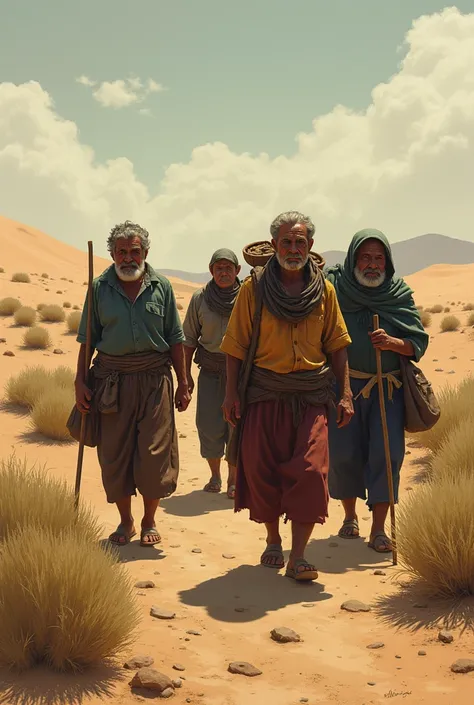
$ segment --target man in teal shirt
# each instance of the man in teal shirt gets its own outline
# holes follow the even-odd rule
[[[77,407],[81,413],[93,412],[98,420],[97,452],[102,474],[102,479],[108,502],[116,504],[120,514],[120,524],[108,539],[115,544],[125,545],[136,533],[131,507],[131,497],[138,490],[143,497],[144,515],[141,523],[140,544],[146,546],[157,544],[161,538],[156,528],[155,515],[160,500],[176,491],[179,469],[177,438],[174,416],[172,366],[176,373],[178,384],[174,401],[178,411],[185,411],[191,398],[188,389],[183,343],[185,339],[171,284],[146,262],[150,244],[149,233],[137,224],[127,221],[112,228],[107,244],[114,263],[93,281],[91,328],[91,346],[97,353],[94,359],[89,382],[84,376],[87,311],[90,303],[86,300],[77,339],[80,345],[75,386]]]
[[[359,526],[356,508],[357,498],[365,500],[373,513],[369,546],[378,552],[389,552],[393,549],[384,529],[389,505],[389,496],[382,428],[376,378],[376,349],[381,350],[384,394],[390,439],[390,450],[395,498],[397,502],[400,472],[405,452],[404,428],[405,424],[404,396],[400,378],[400,355],[419,361],[427,349],[429,338],[424,329],[413,299],[413,292],[404,281],[396,276],[390,246],[384,234],[377,230],[367,229],[359,232],[353,237],[343,266],[338,265],[327,270],[327,277],[334,285],[352,343],[347,350],[354,403],[354,416],[349,426],[338,428],[333,418],[329,425],[330,466],[329,473],[329,490],[332,498],[341,500],[345,511],[345,519],[339,533],[339,537],[350,539],[359,537]],[[373,331],[373,314],[379,314],[380,329]]]

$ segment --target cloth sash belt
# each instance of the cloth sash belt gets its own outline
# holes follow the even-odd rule
[[[205,349],[202,345],[198,345],[195,355],[194,360],[197,366],[207,372],[221,376],[225,376],[226,372],[226,358],[225,354],[219,352],[215,353],[211,353]]]
[[[354,401],[360,396],[366,399],[369,398],[373,388],[378,382],[377,375],[372,374],[350,369],[349,374],[351,378],[361,380],[368,380],[366,385],[362,389],[355,397]],[[382,379],[387,379],[388,391],[388,399],[391,401],[393,397],[393,390],[394,388],[398,389],[402,387],[402,382],[399,378],[400,374],[399,370],[395,371],[389,372],[382,374]]]

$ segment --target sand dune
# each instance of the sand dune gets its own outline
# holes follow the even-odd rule
[[[388,559],[369,550],[363,541],[345,541],[336,537],[343,513],[337,502],[331,501],[329,522],[315,530],[308,556],[319,567],[320,579],[316,585],[297,585],[270,570],[257,567],[264,532],[248,521],[246,513],[235,515],[225,495],[206,495],[201,489],[209,472],[201,459],[194,424],[195,398],[189,410],[177,416],[181,463],[179,491],[163,503],[158,519],[164,543],[157,549],[143,549],[135,542],[121,550],[134,581],[152,579],[157,587],[136,593],[144,614],[134,652],[154,656],[156,668],[172,676],[177,661],[185,666],[183,688],[175,694],[175,702],[197,705],[286,705],[300,702],[360,705],[387,701],[443,705],[450,700],[465,705],[472,700],[473,676],[454,676],[448,668],[455,659],[472,657],[474,641],[473,632],[454,627],[455,642],[447,647],[437,641],[438,625],[443,625],[448,605],[430,600],[427,609],[417,609],[399,594],[395,572]],[[33,229],[2,218],[0,222],[0,268],[0,297],[15,296],[34,307],[39,301],[83,305],[88,256]],[[18,677],[0,672],[0,702],[16,703],[115,703],[125,705],[140,702],[127,685],[131,674],[104,669],[79,676],[55,676],[41,669]],[[74,483],[77,445],[50,444],[29,431],[27,418],[0,407],[0,442],[3,456],[14,450],[32,461],[45,462],[52,474]],[[12,319],[0,319],[0,373],[0,385],[27,365],[43,364],[49,368],[64,364],[75,367],[77,348],[74,337],[66,334],[64,324],[47,324],[55,347],[64,353],[24,351],[21,346],[22,330],[12,326]],[[440,316],[433,316],[432,341],[422,366],[437,387],[461,379],[473,367],[474,345],[466,328],[447,334],[439,333]],[[453,310],[464,321],[461,303],[474,299],[474,266],[433,267],[409,278],[418,302],[426,306],[456,300]],[[115,508],[105,502],[95,450],[85,449],[82,494],[100,516],[106,535],[118,525]],[[418,482],[420,450],[411,447],[403,473],[402,492],[406,492]],[[229,674],[226,667],[231,660],[248,660],[264,672],[253,680]],[[303,643],[282,645],[270,641],[270,630],[279,626],[291,627],[301,635]],[[351,615],[340,610],[341,603],[351,597],[373,604],[371,613]],[[152,604],[176,611],[176,619],[168,624],[148,615]],[[185,306],[194,289],[193,285],[175,279],[173,287]],[[10,282],[13,271],[33,272],[31,285]],[[369,511],[361,506],[361,531],[365,537],[369,526]],[[96,274],[108,265],[107,259],[95,258]],[[366,648],[373,642],[384,641],[384,648],[374,651]],[[284,549],[289,547],[289,526],[283,527]],[[134,502],[135,517],[140,520],[140,503]],[[42,280],[38,275],[45,271],[54,279]],[[386,575],[376,576],[373,569],[382,568]],[[13,351],[14,357],[3,357],[4,350]],[[187,634],[188,630],[197,630],[201,636]]]

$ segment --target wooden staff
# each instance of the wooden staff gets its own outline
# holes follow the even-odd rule
[[[388,484],[390,508],[391,528],[391,536],[393,565],[397,565],[396,523],[394,493],[391,458],[390,452],[389,437],[387,422],[383,383],[381,355],[381,350],[376,348],[377,378],[377,383],[379,394],[380,409],[386,462],[386,468]],[[374,331],[379,329],[379,317],[376,313],[373,317],[373,325]]]
[[[91,357],[91,345],[92,311],[93,305],[92,294],[93,272],[93,242],[88,240],[88,279],[87,302],[86,342],[85,346],[84,367],[84,378],[86,385],[88,380]],[[79,502],[84,450],[84,442],[86,427],[86,414],[82,414],[81,419],[80,438],[77,463],[75,489],[75,509],[77,510]]]

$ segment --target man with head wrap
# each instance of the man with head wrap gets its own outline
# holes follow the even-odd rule
[[[225,355],[219,350],[240,286],[238,276],[240,269],[238,259],[234,252],[226,248],[221,248],[212,255],[209,266],[212,278],[204,287],[194,293],[187,311],[183,326],[186,338],[185,349],[189,390],[192,394],[195,385],[192,375],[192,359],[195,351],[195,362],[200,368],[197,399],[196,424],[200,441],[201,456],[207,460],[211,471],[211,478],[203,489],[208,492],[220,492],[222,484],[220,466],[223,455],[227,460],[226,450],[231,436],[231,427],[224,418],[222,408],[225,394],[226,376]],[[235,492],[235,467],[229,465],[227,496],[233,500]]]
[[[299,581],[315,580],[318,576],[317,570],[304,556],[315,523],[324,523],[327,516],[328,500],[327,480],[328,462],[327,407],[333,401],[331,364],[341,389],[337,412],[340,425],[348,423],[353,413],[345,348],[350,342],[332,284],[327,282],[310,254],[315,228],[310,218],[298,212],[286,212],[277,217],[270,227],[275,254],[268,261],[259,280],[250,277],[242,285],[221,348],[227,355],[227,388],[224,409],[228,421],[239,425],[239,440],[235,510],[250,509],[250,520],[266,524],[267,546],[260,559],[261,565],[279,570],[285,566],[279,522],[282,515],[292,524],[292,543],[286,571],[287,576]],[[251,371],[248,386],[244,392],[240,379],[242,369]],[[260,330],[254,355],[252,332]]]
[[[390,552],[392,548],[390,540],[385,533],[385,522],[389,506],[389,496],[382,428],[377,385],[376,349],[381,350],[383,381],[390,445],[395,501],[398,501],[400,471],[405,453],[404,432],[404,396],[400,378],[400,355],[418,362],[427,350],[428,338],[413,300],[413,293],[404,280],[396,277],[390,245],[384,234],[377,230],[367,229],[359,232],[353,237],[343,266],[328,268],[327,277],[334,285],[340,306],[352,340],[348,355],[355,414],[351,424],[345,428],[340,428],[332,421],[329,426],[330,450],[329,488],[331,497],[342,500],[345,511],[345,518],[339,533],[339,537],[351,539],[359,537],[359,526],[356,505],[357,498],[364,499],[373,513],[369,546],[378,552]],[[379,330],[373,330],[373,314],[378,314],[380,319]]]

